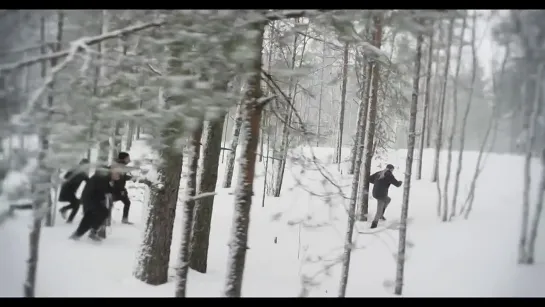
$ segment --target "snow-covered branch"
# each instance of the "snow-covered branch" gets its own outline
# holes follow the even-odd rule
[[[122,36],[148,29],[161,26],[166,22],[163,21],[153,21],[155,22],[143,23],[139,23],[135,25],[112,31],[100,35],[83,37],[70,43],[70,48],[61,51],[33,57],[9,64],[4,65],[0,65],[0,73],[4,73],[28,66],[45,61],[67,57],[73,58],[73,53],[87,49],[88,47],[109,39],[118,38]],[[78,48],[74,51],[71,47],[78,46]]]

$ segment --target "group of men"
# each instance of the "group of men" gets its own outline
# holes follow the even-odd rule
[[[130,207],[130,202],[125,185],[127,180],[131,180],[131,176],[127,174],[126,165],[130,163],[130,155],[126,152],[120,152],[116,160],[109,166],[97,167],[94,175],[89,178],[88,174],[89,170],[89,160],[83,159],[77,167],[67,172],[64,176],[64,180],[59,195],[59,201],[70,203],[60,209],[60,213],[67,222],[71,223],[75,217],[79,209],[80,205],[83,205],[83,217],[77,229],[69,238],[76,240],[82,237],[86,232],[90,230],[89,236],[92,240],[99,241],[102,239],[97,235],[98,230],[104,225],[110,214],[112,204],[116,201],[121,201],[124,205],[123,210],[122,223],[127,224],[132,224],[128,219]],[[83,181],[87,181],[81,195],[81,199],[77,198],[76,194],[79,187]],[[66,219],[66,213],[71,210],[70,214]]]

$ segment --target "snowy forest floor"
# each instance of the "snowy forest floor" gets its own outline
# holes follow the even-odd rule
[[[423,180],[412,182],[409,215],[413,220],[409,227],[408,239],[414,246],[408,250],[408,259],[406,264],[404,296],[544,296],[545,270],[545,224],[541,226],[535,266],[517,266],[517,242],[519,237],[522,195],[522,157],[490,154],[478,183],[474,209],[468,221],[460,218],[449,223],[441,223],[436,216],[437,200],[436,184],[430,182],[433,150],[426,150],[424,155]],[[243,286],[243,296],[262,297],[291,297],[299,295],[302,274],[314,275],[321,285],[311,289],[310,296],[337,296],[340,264],[335,265],[329,275],[316,273],[340,256],[346,230],[346,208],[348,201],[343,199],[334,185],[326,180],[311,164],[303,166],[300,159],[293,159],[286,169],[281,198],[266,197],[265,207],[261,207],[264,163],[258,163],[257,170],[260,175],[255,182],[249,244]],[[135,225],[120,224],[122,203],[115,204],[113,224],[105,241],[98,244],[85,238],[78,242],[67,240],[81,218],[80,212],[73,225],[67,225],[59,216],[54,228],[43,228],[41,242],[36,296],[45,297],[161,297],[174,295],[174,269],[178,263],[177,257],[180,239],[182,212],[181,205],[177,213],[171,255],[171,282],[160,286],[148,286],[132,277],[143,226],[141,189],[132,188],[128,191],[133,200],[130,216]],[[398,230],[386,230],[375,234],[355,234],[358,248],[353,254],[347,296],[393,296],[390,285],[395,277],[395,255],[398,243]],[[214,207],[207,274],[190,271],[187,296],[216,297],[222,293],[224,282],[233,209],[233,189],[218,188]],[[0,297],[22,296],[28,253],[29,213],[18,213],[0,228]],[[347,163],[341,165],[343,175],[330,163],[332,148],[313,148],[314,152],[335,183],[339,185],[347,198],[350,194],[351,175],[346,175]],[[478,153],[466,152],[464,158],[459,204],[464,202]],[[392,187],[390,193],[392,201],[385,215],[390,221],[399,219],[403,189]],[[405,164],[405,150],[391,151],[388,158],[382,161],[394,164],[396,177],[403,181]],[[148,150],[139,140],[130,152],[134,159],[145,155]],[[307,223],[329,225],[314,227],[288,223],[310,217]],[[222,183],[225,164],[220,164],[218,187]],[[442,158],[441,185],[445,174],[446,153]],[[319,256],[321,261],[312,265],[303,260]],[[376,200],[370,199],[370,216],[374,215]],[[540,169],[535,163],[533,178],[538,178]],[[302,155],[302,149],[294,149],[291,155]],[[376,160],[372,171],[383,167]],[[348,156],[349,149],[344,147],[342,156]]]

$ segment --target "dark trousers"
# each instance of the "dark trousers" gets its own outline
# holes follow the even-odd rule
[[[68,202],[70,203],[59,210],[63,213],[70,209],[72,210],[67,220],[67,222],[72,222],[76,215],[79,209],[80,205],[80,200],[73,194],[65,196],[59,198],[59,201]]]
[[[377,211],[374,218],[373,222],[377,222],[378,224],[379,219],[382,218],[385,211],[387,207],[391,200],[391,198],[387,196],[381,198],[377,198]]]
[[[113,197],[113,202],[120,201],[124,204],[123,210],[123,214],[122,218],[124,219],[128,219],[130,207],[131,203],[129,199],[126,190],[123,195],[118,194],[114,194]]]
[[[84,235],[88,230],[92,229],[96,231],[100,228],[107,218],[109,214],[109,212],[107,208],[101,205],[100,205],[90,209],[84,211],[84,215],[75,233],[76,236],[80,237]]]

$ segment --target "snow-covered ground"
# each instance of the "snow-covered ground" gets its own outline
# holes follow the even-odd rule
[[[536,265],[519,267],[516,262],[522,199],[522,157],[492,154],[486,159],[486,167],[479,181],[473,212],[468,221],[459,219],[450,223],[440,223],[436,216],[437,195],[435,183],[429,181],[433,151],[425,151],[424,180],[412,182],[409,216],[414,219],[409,228],[409,240],[414,246],[409,249],[405,275],[404,296],[545,296],[545,225],[541,227],[537,250]],[[263,175],[256,179],[250,234],[242,296],[267,297],[291,297],[300,294],[302,274],[313,275],[320,285],[311,289],[310,296],[337,296],[340,265],[334,266],[329,275],[322,274],[326,265],[338,258],[345,234],[347,200],[340,195],[337,187],[327,180],[309,164],[302,167],[300,161],[295,161],[286,170],[281,198],[266,197],[265,207],[261,206]],[[77,225],[67,225],[59,217],[56,227],[43,229],[41,242],[37,289],[36,296],[81,297],[158,297],[174,295],[174,277],[165,285],[149,286],[131,277],[143,227],[142,189],[135,187],[129,191],[133,200],[131,218],[136,225],[120,225],[122,203],[116,204],[113,223],[108,239],[98,245],[84,238],[78,243],[67,239]],[[396,229],[374,234],[355,234],[358,248],[353,254],[347,296],[394,296],[388,286],[395,277],[395,254],[398,242]],[[228,242],[232,220],[233,202],[232,189],[218,188],[214,209],[210,243],[208,273],[189,272],[188,296],[214,297],[222,293],[227,262]],[[16,217],[0,227],[0,296],[22,296],[28,250],[29,215],[18,212]],[[324,172],[349,196],[351,176],[346,175],[346,165],[342,165],[342,176],[335,165],[327,165],[334,150],[327,148],[313,148],[314,153],[323,161]],[[469,152],[464,157],[460,202],[464,200],[478,154]],[[396,166],[395,175],[402,181],[405,165],[405,152],[393,151],[385,161]],[[399,219],[402,190],[391,187],[392,202],[386,214],[389,219]],[[172,277],[177,263],[181,215],[181,208],[177,213],[171,257]],[[138,141],[131,151],[134,160],[146,154],[146,148]],[[222,182],[225,164],[221,164],[218,183]],[[370,200],[370,213],[374,214],[376,201]],[[537,179],[540,169],[537,163],[532,169]],[[309,258],[316,260],[319,255],[322,261],[312,264],[306,262]],[[258,163],[258,172],[263,173],[264,163]],[[326,222],[330,223],[317,228],[309,226]],[[296,222],[311,216],[304,225]],[[295,150],[293,154],[301,154],[306,151]],[[445,165],[441,170],[444,177]],[[350,149],[344,149],[345,156]]]

